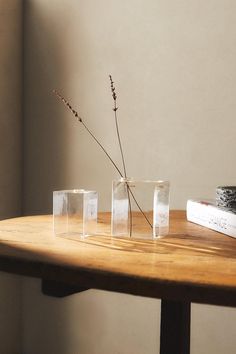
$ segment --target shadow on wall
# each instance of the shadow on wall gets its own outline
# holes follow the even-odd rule
[[[22,139],[21,135],[22,123],[22,72],[22,10],[21,1],[8,0],[10,1],[0,1],[0,194],[1,198],[0,207],[0,219],[18,216],[21,214],[22,154]]]
[[[62,24],[56,22],[57,14],[47,11],[47,4],[39,1],[25,0],[24,5],[24,162],[24,190],[23,197],[24,215],[48,213],[52,213],[52,190],[66,189],[67,173],[68,149],[70,142],[69,129],[63,108],[51,92],[55,88],[67,90],[68,83],[65,66],[66,42],[61,40],[58,30]],[[43,296],[40,291],[40,281],[25,279],[23,285],[23,345],[22,352],[27,353],[67,353],[70,346],[70,332],[77,331],[77,327],[73,330],[71,322],[71,301],[67,299],[61,301]],[[57,6],[54,11],[58,11]]]
[[[61,24],[58,20],[58,12],[64,11],[59,2],[55,6],[48,6],[45,2],[25,0],[24,5],[24,36],[25,40],[24,51],[24,114],[25,118],[24,139],[24,156],[25,160],[24,183],[24,214],[41,214],[47,212],[52,213],[52,191],[69,188],[68,179],[68,168],[70,149],[71,122],[68,118],[68,113],[51,91],[56,88],[65,95],[70,84],[67,74],[67,54],[66,26],[70,26],[66,21]],[[65,28],[65,35],[61,38],[63,27]]]
[[[23,352],[26,354],[55,354],[72,354],[78,353],[89,354],[120,353],[135,353],[139,354],[148,353],[153,354],[157,352],[159,333],[159,313],[158,308],[159,302],[154,299],[144,299],[140,297],[91,290],[60,299],[51,298],[40,293],[40,281],[29,278],[24,280],[23,287],[23,310],[24,316],[23,335]],[[152,330],[146,332],[146,328],[150,325]]]
[[[52,191],[55,190],[71,188],[68,176],[70,155],[71,137],[74,127],[70,120],[67,111],[53,94],[52,89],[57,88],[65,97],[70,86],[67,74],[67,44],[67,26],[66,13],[64,23],[58,22],[58,17],[63,18],[62,13],[64,9],[59,1],[55,6],[50,6],[51,2],[28,0],[24,2],[24,161],[24,215],[52,212]],[[84,353],[94,353],[97,336],[102,337],[106,347],[106,318],[104,314],[106,306],[97,300],[97,292],[91,291],[63,299],[55,299],[41,295],[40,281],[26,278],[23,283],[23,310],[23,324],[22,353],[47,354],[55,353],[60,354],[80,352],[81,347]],[[64,31],[63,40],[60,36]],[[102,317],[102,326],[99,322]]]
[[[102,335],[99,320],[102,316],[104,322],[103,307],[102,303],[98,306],[96,297],[93,291],[88,291],[80,294],[58,299],[42,295],[40,281],[33,279],[25,279],[23,285],[23,294],[24,298],[23,303],[24,322],[23,353],[48,354],[55,353],[60,354],[85,352],[83,353],[89,353],[88,348],[93,352],[94,342],[90,340],[90,336],[94,336],[96,331],[96,336]]]

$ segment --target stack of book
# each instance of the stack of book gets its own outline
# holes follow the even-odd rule
[[[216,205],[216,201],[206,200],[187,200],[187,220],[206,227],[213,230],[217,231],[236,238],[236,209],[232,208],[227,208]]]

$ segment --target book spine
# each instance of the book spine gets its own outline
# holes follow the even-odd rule
[[[232,237],[236,238],[236,214],[223,210],[211,205],[209,205],[196,201],[189,200],[187,203],[187,220],[208,228],[225,234]]]

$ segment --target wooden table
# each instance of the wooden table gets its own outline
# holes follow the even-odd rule
[[[66,296],[70,294],[92,288],[131,294],[162,299],[161,316],[161,339],[160,354],[186,354],[190,352],[190,308],[191,302],[231,306],[236,306],[236,239],[218,233],[186,221],[185,212],[181,211],[171,211],[170,234],[164,238],[156,241],[149,241],[120,238],[110,238],[109,233],[109,214],[100,214],[99,225],[99,235],[89,237],[84,240],[79,240],[74,237],[67,239],[53,236],[52,227],[52,216],[32,216],[5,220],[0,222],[0,270],[12,273],[42,278],[42,293],[53,296]]]

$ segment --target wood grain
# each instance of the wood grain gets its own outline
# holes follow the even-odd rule
[[[89,237],[84,240],[79,240],[75,236],[68,238],[55,237],[52,228],[52,216],[31,216],[0,221],[0,270],[13,273],[37,277],[44,279],[64,282],[69,285],[108,290],[158,298],[224,305],[236,306],[236,240],[224,235],[186,221],[185,211],[171,211],[170,234],[164,238],[155,241],[149,240],[138,240],[127,238],[115,238],[110,236],[109,220],[110,215],[106,213],[100,214],[99,219],[98,235]]]

